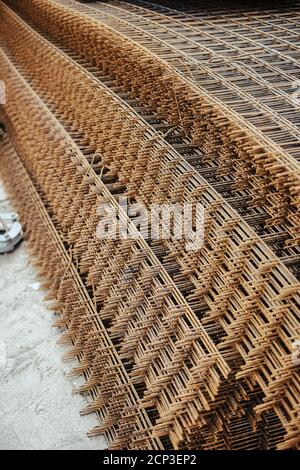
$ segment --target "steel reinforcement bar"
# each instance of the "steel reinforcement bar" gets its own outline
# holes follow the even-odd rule
[[[73,244],[81,271],[93,293],[93,300],[100,309],[99,313],[117,344],[121,359],[130,365],[131,380],[142,385],[144,407],[156,407],[153,413],[157,421],[151,436],[169,436],[174,446],[186,445],[197,446],[201,441],[204,447],[226,446],[226,436],[242,428],[249,437],[245,447],[257,444],[251,423],[254,405],[263,414],[259,436],[272,423],[274,432],[266,445],[278,444],[282,432],[275,411],[288,432],[285,445],[297,446],[297,396],[299,385],[295,368],[291,362],[292,340],[299,332],[298,286],[291,274],[238,216],[157,133],[94,77],[33,32],[8,11],[3,9],[6,23],[1,28],[1,37],[20,70],[65,125],[69,134],[85,144],[84,157],[90,171],[106,169],[109,192],[129,194],[132,198],[147,203],[160,201],[200,200],[208,212],[205,248],[193,255],[185,253],[182,246],[165,242],[157,246],[144,245],[148,251],[163,253],[161,270],[172,274],[168,281],[179,296],[196,328],[189,338],[193,346],[200,328],[212,351],[202,364],[200,358],[209,351],[190,348],[188,357],[181,354],[185,339],[179,335],[178,342],[169,338],[167,347],[162,347],[171,333],[159,316],[168,288],[162,295],[160,282],[156,284],[157,267],[149,271],[138,270],[137,292],[133,288],[129,273],[136,272],[136,262],[141,263],[140,253],[129,244],[118,248],[113,243],[88,242],[96,229],[97,216],[89,218],[91,203],[86,185],[77,178],[73,181],[63,160],[42,169],[37,184],[39,191],[50,203],[49,212],[60,228],[62,239]],[[63,198],[47,185],[51,181],[50,170],[55,172],[57,185],[60,171],[73,186],[66,186]],[[218,381],[212,380],[199,401],[199,392],[204,375],[215,363],[218,356]],[[134,301],[138,291],[144,299],[145,293],[141,288],[151,278],[151,290],[152,296],[160,298],[156,310],[148,297],[137,307]],[[21,118],[11,108],[12,136],[16,131],[17,124],[35,115],[25,99],[19,108],[30,108]],[[20,154],[29,156],[25,130],[20,127],[14,141],[20,145],[24,141]],[[40,145],[35,148],[46,156],[52,147],[43,148],[45,137],[53,139],[53,131],[38,133]],[[97,432],[107,429],[120,416],[112,409]],[[81,230],[71,225],[79,218],[81,223],[90,226],[85,232],[86,238],[77,242]],[[215,432],[204,424],[210,410],[214,410]],[[232,403],[228,404],[228,416],[223,416],[228,390],[234,390]],[[232,418],[231,413],[239,407],[243,410],[243,418]],[[87,196],[88,210],[76,215]],[[128,436],[112,445],[129,445]],[[96,372],[86,389],[100,379]],[[13,25],[19,36],[14,39],[9,32]],[[192,309],[184,300],[179,290],[184,291]],[[190,379],[185,375],[195,360]],[[59,160],[64,153],[60,147],[55,156]],[[227,267],[224,272],[218,264],[221,259]],[[36,176],[29,165],[29,173],[34,182]],[[131,263],[123,272],[124,258]],[[150,445],[148,441],[141,444],[138,438],[133,445]],[[190,392],[185,392],[179,384],[185,383]],[[282,399],[282,392],[287,382],[286,398]],[[229,363],[233,374],[228,381]],[[210,339],[201,325],[201,318],[206,331],[210,333]],[[72,210],[65,216],[72,200]],[[232,282],[240,282],[241,286],[232,286]],[[241,406],[242,395],[248,397]],[[121,410],[127,408],[121,400]],[[157,337],[156,350],[152,345]],[[100,265],[107,262],[106,270]],[[90,179],[98,178],[94,172]]]
[[[28,174],[46,203],[47,210],[57,227],[62,243],[69,242],[75,265],[85,281],[91,300],[95,321],[108,337],[111,345],[116,344],[117,335],[107,327],[107,311],[124,309],[123,327],[136,328],[140,317],[140,326],[134,340],[139,348],[139,342],[145,341],[143,351],[136,351],[135,362],[139,365],[139,356],[144,357],[146,344],[151,351],[156,339],[159,347],[149,366],[150,372],[146,376],[146,391],[139,382],[135,385],[127,374],[132,367],[126,356],[122,358],[118,346],[112,347],[111,353],[115,359],[114,363],[106,362],[106,350],[90,330],[81,310],[73,309],[64,299],[64,292],[59,290],[55,310],[62,310],[63,316],[56,322],[56,326],[68,326],[63,341],[74,341],[74,349],[66,356],[72,358],[82,351],[83,355],[82,366],[74,369],[74,374],[85,372],[91,365],[92,369],[86,385],[79,389],[83,392],[94,391],[95,403],[88,407],[87,412],[102,410],[102,424],[90,434],[105,432],[112,448],[130,446],[131,441],[133,448],[161,448],[162,444],[154,444],[160,440],[153,435],[151,420],[139,418],[140,414],[147,416],[145,408],[150,409],[151,419],[158,418],[155,404],[146,405],[139,409],[143,397],[155,379],[156,363],[162,369],[164,356],[179,362],[177,373],[181,378],[181,389],[175,393],[172,380],[167,388],[174,396],[173,407],[176,402],[176,395],[180,395],[185,409],[172,418],[180,420],[174,430],[170,430],[171,437],[182,428],[189,415],[187,404],[193,402],[189,388],[192,382],[197,391],[195,400],[200,413],[207,413],[209,402],[218,391],[218,383],[228,375],[229,370],[222,356],[194,315],[169,276],[143,239],[117,240],[103,242],[95,237],[98,220],[97,207],[105,200],[116,206],[116,202],[84,156],[53,116],[28,86],[5,57],[1,53],[1,66],[9,80],[8,99],[4,120],[21,155]],[[37,248],[44,261],[42,271],[48,271],[47,251],[37,242]],[[67,213],[71,199],[75,208],[78,202],[77,213]],[[161,397],[161,404],[158,396],[157,406],[164,410],[167,398]],[[117,283],[119,298],[110,295]],[[49,268],[49,275],[55,285],[59,282]],[[132,299],[140,300],[131,306]],[[184,382],[189,393],[184,393]],[[172,370],[175,379],[177,370]],[[129,304],[126,310],[126,299]],[[68,234],[66,241],[66,227]],[[205,381],[198,378],[205,377]],[[184,364],[188,361],[189,367]],[[161,434],[168,436],[167,432]]]
[[[231,175],[219,173],[218,165],[204,154],[200,148],[193,144],[192,139],[188,138],[178,127],[172,125],[160,114],[156,111],[152,110],[140,105],[139,101],[132,98],[131,93],[127,92],[108,76],[101,73],[93,66],[69,49],[62,43],[50,36],[44,31],[39,31],[40,33],[70,57],[103,82],[118,95],[121,100],[125,100],[139,115],[156,129],[164,133],[165,139],[175,147],[177,152],[181,154],[216,190],[251,226],[262,239],[271,247],[273,251],[292,272],[299,280],[300,274],[300,254],[297,247],[286,246],[285,242],[289,237],[289,228],[284,225],[272,227],[265,224],[269,214],[262,208],[250,206],[252,198],[251,192],[246,187],[242,190],[236,187],[236,183],[235,178]]]
[[[295,247],[299,241],[299,166],[296,158],[299,145],[299,136],[297,130],[298,117],[297,109],[290,103],[289,117],[295,116],[295,124],[291,123],[293,130],[285,119],[265,104],[259,104],[257,97],[249,97],[242,90],[238,96],[239,87],[219,75],[216,83],[212,82],[216,77],[205,62],[190,58],[176,46],[178,39],[171,37],[169,44],[158,36],[162,26],[157,24],[158,35],[150,33],[126,20],[92,7],[69,0],[48,1],[48,5],[35,0],[33,9],[26,1],[16,7],[27,13],[35,24],[86,58],[99,69],[109,73],[130,90],[144,103],[155,109],[159,109],[169,121],[181,126],[205,152],[207,156],[220,162],[220,170],[228,174],[235,174],[237,188],[251,190],[252,204],[266,210],[268,216],[265,222],[267,226],[283,226],[283,233],[288,235],[284,243]],[[289,96],[276,92],[279,99],[290,101]],[[228,96],[227,104],[216,94],[223,93],[224,100]],[[278,125],[281,121],[284,127],[283,131],[279,131]],[[270,112],[276,122],[269,123]],[[229,87],[229,91],[222,91],[223,87]],[[235,102],[240,112],[235,111]],[[282,135],[281,143],[276,141]],[[272,93],[273,88],[269,86],[268,90]],[[62,27],[57,27],[60,19]],[[228,60],[223,67],[228,68]],[[246,102],[242,100],[241,93],[245,98]],[[290,136],[288,128],[293,132]],[[208,84],[205,90],[206,79]],[[186,43],[187,39],[180,41]]]

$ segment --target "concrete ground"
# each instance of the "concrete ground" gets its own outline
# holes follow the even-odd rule
[[[73,365],[60,361],[66,349],[56,343],[59,336],[59,331],[51,326],[54,316],[47,308],[43,299],[45,292],[37,291],[38,281],[33,268],[30,264],[24,241],[14,252],[0,256],[0,449],[18,450],[23,449],[81,449],[100,450],[106,447],[104,438],[88,438],[85,433],[99,423],[95,415],[80,417],[79,412],[86,404],[86,399],[71,392],[83,381],[66,379],[65,374]],[[9,202],[0,181],[0,213],[9,210]]]

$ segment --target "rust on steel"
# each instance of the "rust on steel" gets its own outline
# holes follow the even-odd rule
[[[295,360],[295,345],[300,338],[299,251],[300,232],[299,105],[294,87],[299,71],[299,6],[290,11],[288,0],[271,11],[242,8],[230,12],[203,0],[202,8],[181,2],[114,1],[85,4],[71,0],[7,0],[0,3],[0,69],[7,84],[5,105],[0,106],[0,119],[6,130],[0,141],[1,175],[24,223],[32,257],[49,292],[48,299],[57,316],[54,325],[64,328],[60,341],[71,345],[64,359],[78,358],[79,364],[69,372],[71,376],[82,375],[87,380],[77,391],[92,398],[81,414],[96,413],[100,422],[89,435],[105,434],[110,449],[300,449],[300,388],[299,361]],[[150,208],[151,204],[199,202],[205,209],[204,246],[189,253],[182,241],[144,239],[136,237],[101,240],[96,237],[99,204],[108,202],[118,210],[117,196],[125,196]],[[119,212],[133,234],[137,230],[123,210]]]

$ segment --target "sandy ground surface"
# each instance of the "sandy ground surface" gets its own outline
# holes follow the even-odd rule
[[[59,336],[59,331],[51,326],[54,316],[47,308],[43,298],[46,293],[36,290],[38,280],[28,258],[24,241],[12,254],[0,255],[0,449],[102,449],[106,447],[104,438],[88,438],[85,433],[99,423],[95,415],[80,417],[79,412],[86,404],[86,399],[71,392],[83,381],[66,379],[65,374],[73,365],[62,362],[61,358],[66,349],[56,343]],[[7,211],[10,206],[0,181],[0,211]]]

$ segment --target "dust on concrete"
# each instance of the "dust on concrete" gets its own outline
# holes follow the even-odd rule
[[[86,398],[72,392],[83,382],[79,379],[68,379],[64,376],[74,364],[62,362],[61,358],[66,349],[57,343],[59,331],[51,326],[55,315],[48,310],[43,298],[46,294],[36,289],[37,278],[26,251],[26,243],[22,242],[14,252],[0,256],[0,413],[0,449],[82,449],[99,450],[107,447],[103,437],[89,439],[86,435],[87,431],[100,424],[95,415],[80,416],[79,411],[86,406]],[[11,208],[0,181],[0,211],[7,211]]]

